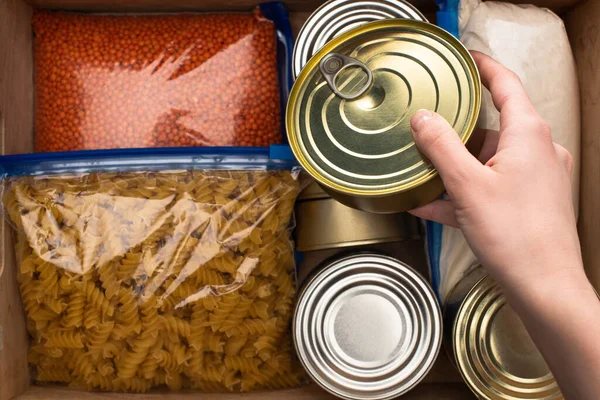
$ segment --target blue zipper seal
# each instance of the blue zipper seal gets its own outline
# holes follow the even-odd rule
[[[437,25],[444,29],[453,35],[457,38],[459,38],[459,24],[458,11],[460,0],[436,0],[439,10],[436,14],[437,20]]]

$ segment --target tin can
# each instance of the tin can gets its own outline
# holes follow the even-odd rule
[[[492,400],[543,399],[563,399],[561,392],[548,367],[516,313],[507,303],[500,286],[479,265],[459,282],[449,295],[444,311],[444,346],[448,354],[469,387],[479,399]]]
[[[378,254],[363,253],[349,256],[329,262],[310,278],[304,286],[299,297],[294,318],[293,335],[299,358],[306,370],[317,383],[332,394],[345,399],[379,400],[395,398],[409,391],[425,376],[432,366],[440,349],[442,338],[442,317],[434,294],[425,279],[409,266],[393,258]]]
[[[401,212],[427,203],[442,195],[444,188],[436,170],[416,148],[410,130],[410,117],[420,108],[436,111],[448,120],[464,143],[474,152],[478,151],[483,141],[471,139],[481,105],[481,83],[475,63],[467,50],[449,33],[433,25],[421,21],[392,19],[367,23],[342,34],[326,44],[305,66],[294,83],[286,111],[286,127],[291,148],[302,167],[334,198],[348,206],[370,212],[385,213]]]
[[[399,18],[404,19],[413,19],[423,21],[428,21],[412,4],[402,0],[331,0],[326,2],[310,15],[299,32],[294,49],[292,69],[295,78],[304,66],[313,55],[330,40],[351,29],[369,22],[385,19]]]
[[[369,213],[348,207],[329,197],[313,200],[298,201],[296,205],[296,228],[294,232],[295,236],[296,249],[300,252],[368,245],[416,239],[420,238],[418,223],[416,218],[407,213],[401,213],[386,215]]]

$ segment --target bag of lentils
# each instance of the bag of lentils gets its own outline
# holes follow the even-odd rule
[[[284,63],[279,62],[276,23],[264,17],[258,7],[253,13],[243,14],[101,15],[38,11],[33,18],[35,73],[35,109],[36,151],[46,152],[94,149],[197,146],[264,146],[281,143],[281,98],[287,92],[280,89],[279,80]]]

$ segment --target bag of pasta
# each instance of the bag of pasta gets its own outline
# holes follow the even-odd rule
[[[16,233],[18,280],[31,338],[29,360],[36,382],[61,383],[89,390],[144,392],[163,385],[172,390],[191,388],[207,391],[247,391],[260,388],[283,388],[297,386],[304,377],[294,359],[289,325],[296,292],[293,244],[289,238],[293,224],[293,206],[300,189],[296,171],[264,168],[260,157],[246,161],[251,170],[205,170],[211,165],[200,165],[211,157],[195,157],[191,149],[189,157],[166,158],[170,170],[161,170],[160,162],[148,163],[153,154],[124,160],[122,152],[98,160],[92,153],[53,163],[45,162],[41,171],[35,156],[0,157],[0,165],[5,171],[3,204]],[[85,172],[69,173],[69,165],[87,165],[102,165],[103,171],[91,166]],[[229,166],[220,158],[218,168]],[[127,170],[113,166],[127,163]]]

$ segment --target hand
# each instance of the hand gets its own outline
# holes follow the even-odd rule
[[[423,110],[418,111],[411,120],[415,142],[437,169],[445,185],[450,199],[436,201],[411,212],[417,216],[458,227],[462,230],[471,248],[479,260],[502,286],[508,302],[519,315],[552,371],[566,399],[590,400],[600,398],[600,348],[597,339],[600,334],[600,301],[584,275],[571,196],[570,178],[573,161],[567,150],[552,142],[548,124],[536,113],[519,79],[515,74],[483,54],[473,53],[484,85],[490,89],[495,106],[500,112],[500,132],[488,131],[479,160],[470,154],[447,122],[437,114]]]
[[[483,84],[490,90],[495,106],[500,112],[500,132],[488,131],[479,160],[470,154],[448,123],[437,114],[424,110],[418,111],[411,120],[414,139],[419,148],[438,170],[449,196],[449,200],[438,200],[428,205],[411,211],[416,216],[460,228],[478,259],[500,282],[512,288],[521,287],[553,277],[583,277],[583,269],[571,195],[570,178],[573,161],[567,150],[552,142],[549,126],[535,111],[517,75],[483,54],[473,51],[473,56],[479,68]]]

